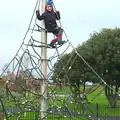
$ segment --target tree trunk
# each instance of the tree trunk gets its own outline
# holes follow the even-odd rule
[[[110,85],[110,87],[106,86],[105,89],[105,94],[111,107],[114,108],[117,106],[117,99],[118,93],[117,95],[119,88],[116,84],[116,86]]]

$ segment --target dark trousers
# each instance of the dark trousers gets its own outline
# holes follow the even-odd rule
[[[60,27],[57,28],[53,31],[51,32],[57,37],[55,39],[50,42],[54,43],[62,41],[62,39],[63,29]]]

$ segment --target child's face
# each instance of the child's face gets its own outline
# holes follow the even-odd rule
[[[47,10],[48,11],[52,11],[52,7],[49,5],[48,4],[46,8]]]

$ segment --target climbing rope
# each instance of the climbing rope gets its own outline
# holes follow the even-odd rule
[[[80,100],[77,104],[75,100],[73,100],[73,96],[70,91],[66,91],[66,86],[70,87],[74,84],[70,83],[70,79],[69,75],[75,62],[78,58],[79,57],[92,71],[101,81],[99,84],[104,83],[104,85],[109,87],[112,91],[113,90],[89,64],[80,54],[73,46],[69,41],[67,34],[64,32],[66,37],[66,41],[68,41],[62,46],[66,49],[61,52],[60,54],[59,47],[60,49],[62,45],[57,47],[57,43],[54,51],[53,56],[52,56],[47,59],[49,72],[47,75],[47,80],[41,71],[41,62],[42,60],[40,54],[41,53],[36,50],[36,46],[37,48],[45,46],[47,47],[47,44],[37,41],[39,40],[34,39],[33,35],[34,31],[36,31],[40,32],[41,30],[45,30],[36,23],[36,19],[35,17],[35,22],[33,28],[31,29],[31,25],[32,21],[33,21],[33,17],[37,8],[37,6],[39,10],[40,2],[40,0],[37,0],[30,22],[28,29],[23,39],[23,41],[15,56],[14,57],[0,76],[1,78],[5,72],[10,66],[13,62],[17,64],[15,66],[12,70],[16,73],[14,82],[18,82],[17,81],[20,76],[20,72],[22,71],[25,82],[30,79],[34,80],[30,84],[34,84],[35,88],[39,86],[40,86],[40,82],[42,79],[46,79],[46,80],[49,84],[49,80],[51,80],[51,77],[54,71],[57,67],[57,65],[55,65],[53,61],[56,59],[60,62],[62,67],[58,74],[56,76],[55,83],[54,87],[49,87],[48,94],[49,94],[47,98],[46,99],[52,101],[48,104],[52,110],[55,106],[60,114],[60,116],[58,119],[62,119],[64,109],[62,107],[58,106],[57,102],[60,102],[65,105],[72,120],[73,119],[74,120],[73,114],[69,107],[70,102],[69,101],[71,98],[71,101],[75,103],[77,105],[73,109],[77,110],[81,104],[84,104],[80,96]],[[13,96],[12,92],[8,87],[7,91],[13,101],[14,101],[15,105],[19,107],[21,111],[20,112],[18,117],[21,118],[21,114],[25,112],[24,107],[29,108],[37,112],[37,108],[39,108],[40,99],[44,97],[44,95],[38,92],[32,91],[28,87],[20,85],[18,88],[20,88],[24,89],[24,91],[29,93],[33,95],[33,97],[31,98],[27,98],[27,96],[23,97],[21,97],[19,101]],[[63,56],[67,52],[70,47],[72,47],[73,51],[71,52],[66,64],[63,64],[65,63],[61,61],[61,56]],[[58,86],[56,85],[61,85],[66,96],[67,95],[69,96],[67,97],[63,97],[61,100],[57,93]],[[29,68],[27,68],[24,62],[24,55],[28,55],[29,60],[30,64]],[[2,108],[6,117],[7,120],[8,120],[10,116],[8,115],[6,110],[2,99],[0,99],[0,100],[2,104]],[[27,35],[30,30],[32,31],[31,32],[31,36],[27,44],[25,44],[25,40]],[[91,113],[91,116],[96,116],[87,104],[85,104],[86,108],[88,108]],[[91,100],[93,100],[103,91],[101,91]],[[79,90],[80,90],[76,83],[74,83],[75,87]],[[60,77],[62,72],[64,72],[64,74],[62,78]],[[86,113],[85,114],[85,118],[89,118]],[[87,93],[84,93],[85,96],[87,96]],[[54,7],[55,9],[55,7],[54,3],[52,3]],[[62,25],[60,21],[60,25],[62,28]],[[49,114],[52,111],[48,111]],[[39,45],[43,44],[43,46]],[[62,82],[66,82],[65,84]],[[37,29],[34,28],[37,27]],[[48,115],[44,116],[47,117],[47,116]],[[66,48],[64,47],[67,46]]]

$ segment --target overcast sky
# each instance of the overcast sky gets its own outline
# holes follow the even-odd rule
[[[76,46],[89,38],[90,33],[93,33],[93,31],[98,31],[102,28],[109,28],[120,27],[120,0],[69,0],[54,0],[57,10],[59,10],[61,14],[61,19],[62,25],[68,35],[71,42],[75,46]],[[34,9],[36,2],[36,0],[6,0],[8,1],[1,0],[0,3],[0,67],[7,63],[13,58],[21,43],[27,29]]]

